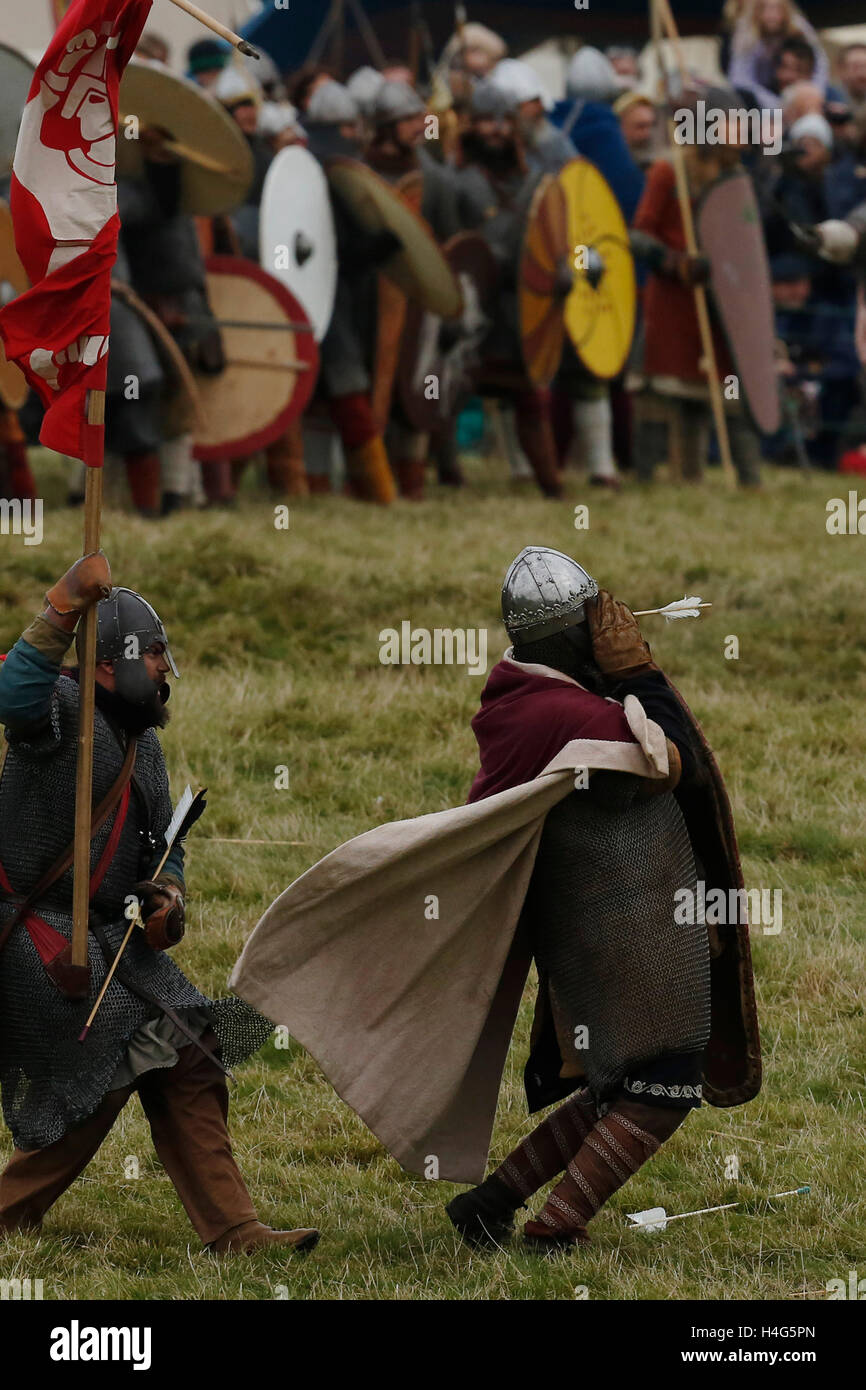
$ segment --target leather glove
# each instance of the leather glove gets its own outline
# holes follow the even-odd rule
[[[686,252],[670,252],[663,265],[662,273],[678,280],[684,285],[691,287],[698,285],[708,286],[711,276],[711,269],[709,260],[701,255],[691,255]]]
[[[648,670],[657,670],[649,647],[643,638],[638,623],[630,609],[603,588],[594,600],[587,600],[585,608],[595,662],[606,677],[614,683]]]
[[[101,550],[80,558],[45,595],[46,602],[60,615],[81,614],[109,595],[111,590],[111,575],[108,560]]]
[[[175,945],[183,938],[185,926],[185,905],[182,891],[176,883],[166,877],[155,881],[143,881],[137,884],[133,890],[138,898],[147,941],[153,950],[166,950]]]

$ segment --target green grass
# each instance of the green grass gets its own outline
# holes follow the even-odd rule
[[[761,495],[728,495],[714,477],[704,489],[630,486],[617,498],[570,483],[569,503],[552,504],[479,462],[469,490],[382,512],[330,497],[292,504],[289,531],[275,531],[270,504],[247,493],[234,513],[181,514],[158,526],[108,510],[103,535],[116,580],[143,590],[165,618],[181,670],[164,745],[176,792],[187,779],[210,786],[208,815],[189,840],[189,927],[177,961],[202,988],[217,994],[259,913],[294,877],[343,840],[379,822],[441,809],[463,800],[476,765],[470,722],[484,681],[455,668],[380,666],[378,633],[409,618],[415,626],[487,627],[491,666],[507,643],[498,624],[498,589],[508,561],[527,543],[544,543],[569,551],[632,607],[650,607],[695,591],[714,604],[701,622],[644,622],[656,656],[690,701],[714,746],[731,793],[748,886],[783,889],[783,932],[752,937],[767,1074],[754,1103],[728,1112],[705,1107],[595,1220],[593,1247],[546,1261],[514,1247],[484,1256],[459,1246],[442,1209],[455,1188],[406,1176],[336,1096],[303,1050],[268,1048],[240,1069],[231,1117],[236,1153],[265,1221],[321,1226],[322,1244],[303,1261],[269,1252],[219,1267],[203,1256],[152,1149],[137,1101],[132,1101],[89,1169],[50,1214],[41,1237],[17,1235],[0,1247],[0,1277],[43,1278],[46,1298],[573,1299],[668,1299],[823,1298],[827,1279],[866,1274],[864,1182],[864,808],[865,781],[863,537],[826,535],[825,501],[847,493],[848,480],[779,472]],[[44,587],[79,553],[81,515],[48,505],[42,546],[2,538],[0,651],[11,645],[40,602]],[[628,1228],[624,1213],[652,1205],[683,1211],[806,1183],[813,1191],[764,1215],[723,1213],[678,1223],[655,1237]],[[526,998],[509,1058],[492,1151],[497,1161],[528,1128],[520,1082],[531,1012]],[[56,460],[40,471],[45,498],[59,503],[64,483]],[[300,841],[283,847],[208,844],[210,835]],[[590,505],[590,529],[574,531],[572,505]],[[276,766],[289,766],[290,789],[274,790]],[[739,1158],[740,1182],[725,1179],[726,1155]],[[739,637],[740,660],[723,659],[729,634]],[[139,1159],[139,1179],[123,1176],[128,1154]]]

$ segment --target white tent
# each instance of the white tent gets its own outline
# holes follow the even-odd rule
[[[14,5],[4,0],[0,13],[0,41],[27,54],[35,60],[41,57],[54,31],[56,10],[54,0],[17,0]],[[168,0],[154,0],[152,11],[144,32],[158,34],[168,42],[171,50],[170,66],[181,73],[185,68],[185,54],[189,45],[197,39],[207,37],[210,32]],[[263,9],[260,0],[203,0],[201,8],[234,30]]]

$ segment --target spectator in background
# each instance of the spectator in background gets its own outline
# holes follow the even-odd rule
[[[135,54],[136,58],[142,58],[168,66],[170,62],[170,49],[168,43],[159,34],[148,32],[142,35],[136,47]]]
[[[486,77],[496,64],[507,56],[508,49],[506,43],[499,35],[480,23],[471,22],[463,25],[459,33],[452,36],[443,52],[443,57],[451,67],[461,70],[476,80]]]
[[[194,42],[187,51],[187,77],[206,90],[213,87],[231,60],[233,51],[230,45],[221,39],[209,38]]]
[[[837,152],[836,158],[827,175],[826,184],[827,216],[832,219],[844,219],[856,207],[866,201],[866,106],[851,123],[852,135]]]
[[[823,95],[816,85],[807,81],[798,81],[787,87],[781,95],[784,127],[788,130],[802,117],[811,114],[823,115],[824,100]]]
[[[795,83],[813,81],[817,64],[814,48],[802,36],[796,35],[785,40],[778,49],[774,69],[773,89],[778,93]]]
[[[782,461],[794,446],[796,432],[804,437],[809,460],[825,469],[834,469],[847,443],[847,425],[859,399],[859,376],[861,370],[855,346],[855,304],[850,296],[846,302],[833,301],[816,292],[812,279],[813,264],[799,253],[787,253],[771,259],[776,333],[785,347],[785,358],[781,365],[782,384],[786,399],[786,422],[779,434],[767,442],[765,453]]]
[[[839,74],[841,85],[848,103],[856,117],[862,113],[866,113],[866,44],[856,43],[850,45],[843,50],[839,63]]]
[[[633,48],[628,46],[611,46],[605,51],[605,55],[625,87],[632,89],[636,87],[641,75],[638,52]]]
[[[790,0],[749,0],[735,26],[728,75],[733,86],[750,94],[759,106],[772,108],[778,104],[778,92],[775,88],[777,62],[782,48],[788,40],[798,37],[806,40],[814,52],[815,68],[811,78],[824,94],[829,74],[829,62],[816,33],[805,17]]]
[[[335,76],[329,68],[319,65],[311,65],[300,69],[293,77],[289,84],[289,97],[292,104],[301,115],[307,113],[314,93],[325,83],[335,81]]]
[[[613,111],[618,118],[623,137],[633,159],[640,168],[647,169],[657,156],[658,133],[657,110],[651,97],[635,92],[629,92],[620,97],[614,104]]]
[[[775,66],[774,89],[781,94],[794,85],[803,86],[808,85],[817,93],[820,101],[843,105],[847,104],[846,95],[842,90],[829,84],[823,90],[815,80],[817,65],[815,51],[811,44],[804,38],[798,35],[784,41],[779,49]]]

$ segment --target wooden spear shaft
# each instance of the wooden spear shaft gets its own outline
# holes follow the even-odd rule
[[[702,285],[694,285],[693,293],[702,347],[704,369],[706,373],[723,474],[728,487],[736,487],[736,474],[733,463],[721,384],[719,377],[706,291]],[[692,256],[699,254],[696,236],[683,147],[676,141],[672,113],[668,110],[668,128],[679,202],[688,254]],[[661,77],[663,72],[660,36],[660,28],[664,27],[677,55],[682,85],[685,92],[688,77],[680,45],[679,32],[668,0],[650,0],[657,60]]]
[[[86,611],[82,620],[82,646],[79,676],[79,719],[74,838],[72,964],[85,967],[88,962],[88,936],[94,723],[97,626],[97,609],[95,605]],[[102,467],[86,467],[85,491],[84,542],[83,555],[100,549],[103,473]],[[89,425],[101,425],[104,421],[105,392],[94,390],[89,393],[87,419]]]
[[[255,59],[259,59],[260,55],[256,49],[245,40],[219,21],[215,19],[189,0],[171,0],[172,3],[228,42],[240,52]]]

